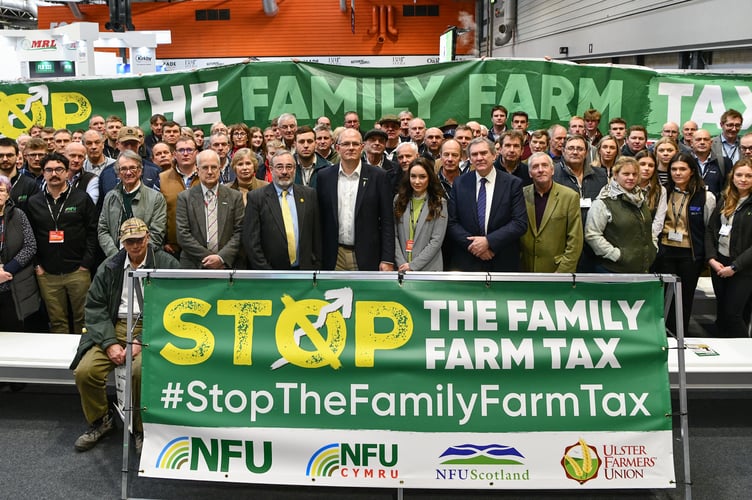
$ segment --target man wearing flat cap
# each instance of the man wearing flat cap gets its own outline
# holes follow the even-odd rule
[[[393,160],[393,153],[400,142],[400,121],[397,115],[387,114],[382,117],[377,123],[387,135],[386,143],[384,152],[387,158],[391,161]]]
[[[108,375],[116,366],[125,364],[128,314],[127,277],[129,270],[142,269],[176,269],[180,265],[171,255],[151,245],[148,227],[140,218],[130,218],[120,226],[120,241],[123,248],[103,262],[98,269],[87,295],[85,307],[86,331],[83,335],[71,367],[74,371],[75,381],[80,395],[83,412],[90,426],[88,430],[77,439],[74,446],[77,451],[87,451],[95,446],[98,441],[114,429],[113,415],[108,405],[106,386]],[[132,355],[133,359],[133,404],[135,408],[140,407],[141,349],[141,316],[143,301],[143,284],[139,280],[132,309],[133,337]],[[142,441],[142,424],[139,412],[135,412],[133,425],[136,438],[136,447],[139,452]]]

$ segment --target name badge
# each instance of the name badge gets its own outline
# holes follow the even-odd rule
[[[671,230],[668,234],[668,239],[669,241],[682,242],[683,238],[683,234],[678,232],[672,231]]]
[[[64,243],[64,231],[60,230],[53,230],[49,231],[49,243]]]
[[[589,198],[581,198],[580,201],[580,208],[590,208],[592,204],[592,200]]]
[[[733,225],[727,224],[722,224],[719,233],[720,236],[729,236],[731,232],[732,226]]]
[[[406,251],[408,252],[412,252],[414,243],[414,240],[410,239],[406,241]]]

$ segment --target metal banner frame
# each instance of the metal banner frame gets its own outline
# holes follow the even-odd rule
[[[126,420],[123,430],[123,447],[121,485],[121,499],[128,499],[130,441],[129,424],[133,411],[140,411],[140,408],[133,408],[131,404],[133,308],[135,301],[135,288],[138,279],[162,278],[183,279],[191,278],[236,280],[250,279],[299,280],[308,277],[315,283],[319,280],[343,280],[354,279],[384,281],[436,281],[451,282],[455,281],[476,282],[489,286],[493,283],[514,282],[566,282],[575,286],[579,283],[628,283],[661,282],[666,289],[664,303],[664,319],[668,313],[671,305],[675,301],[675,310],[679,390],[679,408],[678,415],[680,419],[680,438],[682,442],[683,475],[676,483],[684,485],[684,498],[691,500],[691,476],[689,454],[688,415],[685,352],[682,301],[674,299],[681,296],[681,281],[674,275],[630,274],[547,274],[525,273],[467,273],[453,272],[435,273],[413,272],[407,273],[385,272],[325,272],[283,271],[189,270],[140,269],[128,271],[127,289],[128,307],[126,358],[126,381],[124,395]],[[403,488],[397,488],[397,499],[403,499]]]

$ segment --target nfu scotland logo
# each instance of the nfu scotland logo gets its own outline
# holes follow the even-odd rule
[[[192,471],[199,470],[217,472],[228,472],[232,468],[236,470],[246,470],[255,474],[261,474],[266,472],[272,467],[272,443],[268,441],[255,445],[253,441],[246,441],[235,439],[207,439],[199,437],[180,436],[169,441],[162,449],[158,455],[155,466],[160,469],[180,470],[185,469]]]
[[[398,462],[398,444],[387,445],[382,443],[330,443],[320,448],[310,457],[306,469],[306,476],[311,477],[335,477],[381,479],[397,479],[400,471],[395,467]]]
[[[436,468],[436,480],[448,480],[515,481],[529,481],[529,469],[505,469],[504,466],[521,466],[525,457],[515,447],[498,444],[481,445],[469,444],[450,446],[440,455],[442,468]]]

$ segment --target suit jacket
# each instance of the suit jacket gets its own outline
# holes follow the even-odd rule
[[[180,259],[181,268],[200,269],[202,258],[212,254],[207,247],[206,216],[204,196],[200,183],[190,189],[179,194],[177,198],[176,223],[178,244],[182,247]],[[239,192],[220,184],[217,188],[217,208],[219,255],[224,261],[226,268],[236,267],[236,258],[240,249],[240,239],[244,210],[242,196]]]
[[[726,175],[733,167],[733,162],[725,156],[722,140],[721,141],[722,135],[718,135],[713,138],[711,142],[711,151],[717,160],[721,171],[722,178],[726,180]],[[743,158],[742,150],[739,150],[739,158]],[[741,133],[739,138],[737,138],[737,147],[738,149]],[[723,182],[723,187],[725,187],[726,182]]]
[[[468,172],[455,179],[448,204],[449,219],[448,224],[448,234],[452,242],[451,262],[455,270],[485,272],[519,272],[520,248],[520,239],[527,229],[527,217],[521,182],[518,178],[496,168],[496,177],[490,213],[487,223],[487,237],[490,249],[496,254],[491,260],[485,261],[472,255],[467,249],[470,243],[467,237],[484,235],[477,216],[476,186],[477,172]]]
[[[444,271],[442,252],[442,247],[447,227],[448,217],[446,200],[442,199],[442,209],[440,217],[427,220],[428,210],[428,200],[423,203],[414,232],[412,255],[413,259],[410,263],[410,269],[414,271]],[[397,267],[407,262],[406,242],[409,240],[411,217],[408,203],[408,208],[399,221],[395,221],[395,263]]]
[[[583,233],[579,202],[579,197],[576,192],[554,182],[548,196],[540,227],[536,227],[535,199],[534,201],[535,185],[524,186],[523,190],[527,211],[528,229],[521,239],[522,255],[522,270],[526,272],[561,273],[575,273],[583,246]]]
[[[279,199],[274,183],[249,192],[242,232],[242,242],[250,269],[271,270],[289,270],[291,266],[288,256],[287,237]],[[300,185],[292,185],[292,192],[296,207],[299,233],[297,237],[299,266],[301,270],[316,270],[321,268],[321,250],[320,219],[317,194],[314,189]]]
[[[380,262],[395,263],[394,223],[392,199],[392,187],[385,171],[362,162],[355,207],[354,226],[355,253],[359,271],[378,271]],[[317,188],[320,211],[322,234],[322,270],[335,270],[339,240],[338,201],[338,180],[340,163],[319,170]]]
[[[159,175],[160,179],[160,190],[165,199],[167,210],[167,231],[164,243],[172,245],[178,245],[176,222],[176,212],[178,194],[186,190],[182,177],[177,171],[175,167],[170,168]],[[191,187],[199,185],[198,175],[195,175],[191,181]]]

